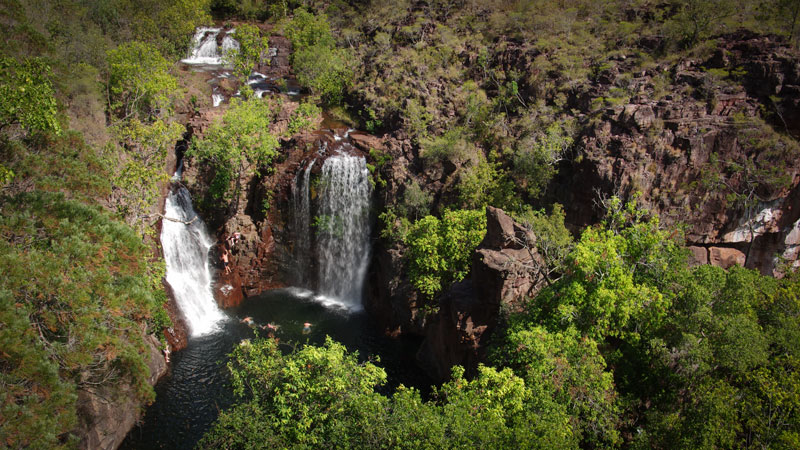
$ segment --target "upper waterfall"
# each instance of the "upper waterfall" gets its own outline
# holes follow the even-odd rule
[[[222,39],[221,46],[218,43],[218,35],[223,32],[221,28],[203,27],[198,27],[193,38],[192,47],[188,56],[180,61],[186,64],[207,65],[222,65],[224,56],[232,50],[239,48],[239,43],[231,36],[235,33],[235,29],[227,31]]]
[[[172,190],[166,200],[165,215],[166,219],[162,221],[161,241],[166,265],[166,279],[173,291],[175,299],[188,324],[192,335],[196,336],[205,334],[218,330],[218,323],[226,317],[218,307],[211,290],[212,277],[207,254],[213,243],[205,231],[204,223],[199,218],[193,208],[190,194],[183,186]]]

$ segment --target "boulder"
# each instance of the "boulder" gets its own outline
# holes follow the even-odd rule
[[[710,256],[709,258],[710,264],[726,269],[735,265],[744,266],[746,259],[746,255],[742,252],[734,248],[712,247],[709,252]]]
[[[689,263],[690,267],[693,267],[701,265],[708,264],[709,257],[708,256],[708,251],[705,247],[695,246],[691,246],[687,248],[690,250]]]
[[[367,154],[372,149],[384,151],[385,147],[382,139],[376,136],[360,132],[351,132],[349,136],[353,144]]]

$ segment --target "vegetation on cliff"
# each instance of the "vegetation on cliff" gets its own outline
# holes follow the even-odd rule
[[[294,446],[320,447],[332,441],[343,447],[463,448],[467,446],[536,448],[617,447],[667,448],[678,447],[706,448],[746,446],[794,448],[800,432],[798,352],[800,348],[800,281],[795,275],[780,281],[740,267],[726,270],[709,266],[689,267],[679,233],[661,229],[658,219],[614,199],[604,223],[585,230],[563,262],[563,276],[506,318],[507,323],[490,349],[492,367],[481,366],[474,380],[463,379],[463,369],[455,368],[451,380],[435,390],[430,399],[424,401],[416,390],[401,387],[389,397],[374,390],[385,382],[385,373],[371,362],[360,363],[340,345],[329,340],[323,348],[308,345],[284,356],[274,340],[259,340],[239,346],[229,364],[239,404],[223,414],[200,446],[207,448]]]
[[[752,88],[768,75],[731,61],[730,50],[717,47],[734,32],[758,33],[786,48],[797,45],[800,2],[793,0],[543,1],[406,0],[393,2],[250,0],[45,1],[5,0],[0,17],[0,255],[0,442],[10,447],[59,448],[76,446],[77,392],[131,384],[139,401],[152,400],[143,335],[167,327],[161,279],[164,266],[151,257],[157,199],[169,150],[184,134],[174,115],[185,97],[171,62],[184,54],[195,26],[210,24],[210,14],[271,21],[292,41],[292,65],[301,85],[328,105],[338,104],[370,131],[391,133],[406,164],[399,187],[388,179],[389,157],[373,149],[375,186],[396,189],[382,199],[382,236],[404,256],[404,275],[432,312],[441,293],[468,276],[472,254],[486,230],[482,208],[501,206],[539,237],[535,245],[545,261],[546,287],[503,314],[486,362],[471,380],[460,367],[428,398],[404,386],[389,396],[378,391],[387,378],[377,362],[364,362],[333,341],[283,354],[272,340],[257,340],[238,346],[229,365],[238,403],[222,415],[200,445],[210,448],[273,447],[557,447],[748,447],[793,448],[800,446],[800,278],[793,273],[777,280],[746,269],[688,265],[680,226],[664,227],[658,217],[616,200],[606,203],[606,220],[571,237],[553,185],[563,167],[577,168],[590,157],[587,141],[633,127],[646,144],[636,157],[658,150],[666,164],[685,156],[692,144],[661,145],[659,138],[682,127],[625,108],[637,98],[680,102],[678,107],[706,114],[745,91],[744,107],[724,119],[725,132],[741,151],[734,156],[713,152],[697,167],[705,173],[678,188],[703,194],[703,203],[721,191],[731,206],[748,209],[794,183],[787,175],[800,150],[793,116],[798,91],[767,92]],[[266,172],[277,155],[278,137],[270,132],[279,106],[259,98],[237,101],[188,151],[213,172],[213,201],[239,201],[245,167]],[[231,56],[238,78],[246,77],[267,46],[256,26],[241,25],[241,50]],[[302,104],[288,122],[289,134],[308,128],[321,111],[313,101]],[[601,153],[623,152],[625,145],[618,144],[594,148]],[[683,59],[693,60],[691,74],[684,70]],[[697,137],[709,130],[693,122]]]
[[[181,137],[184,129],[173,121],[174,104],[182,95],[169,62],[185,52],[194,28],[210,19],[203,4],[196,2],[82,2],[36,2],[9,0],[0,9],[0,97],[0,273],[0,398],[0,445],[11,448],[73,448],[80,444],[77,428],[93,419],[79,415],[79,394],[104,393],[112,403],[124,392],[142,405],[154,399],[148,364],[152,353],[144,337],[170,325],[162,282],[165,264],[152,256],[157,203],[168,152]]]
[[[357,59],[352,77],[340,77],[343,103],[370,131],[389,132],[412,148],[404,154],[411,177],[382,204],[382,235],[404,258],[408,283],[433,306],[438,295],[468,275],[469,261],[483,231],[478,210],[488,205],[505,208],[539,237],[535,245],[546,261],[544,289],[513,312],[506,311],[489,352],[491,367],[482,366],[471,381],[456,367],[452,378],[424,401],[414,389],[399,388],[391,397],[375,392],[386,377],[372,362],[361,362],[332,341],[322,347],[306,346],[284,356],[271,341],[255,341],[236,350],[231,366],[240,403],[223,415],[201,445],[234,448],[251,445],[317,447],[333,441],[343,447],[619,447],[797,447],[800,428],[797,397],[798,305],[800,282],[794,274],[779,281],[742,268],[690,267],[680,225],[664,226],[657,216],[618,199],[605,202],[606,218],[598,225],[584,229],[574,242],[564,226],[564,210],[553,201],[552,181],[563,167],[580,165],[588,153],[581,146],[600,133],[623,134],[621,120],[610,124],[611,132],[594,127],[608,114],[621,112],[639,96],[657,101],[674,96],[703,111],[714,112],[724,97],[758,76],[728,62],[716,45],[734,30],[780,35],[789,46],[797,43],[798,2],[701,0],[654,2],[532,2],[408,1],[400,2],[271,2],[255,14],[244,2],[226,2],[232,10],[282,20],[298,3],[286,29],[296,50],[333,46]],[[711,154],[702,178],[687,183],[686,190],[721,192],[735,209],[792,186],[784,174],[797,156],[796,130],[782,117],[794,104],[791,99],[753,93],[759,110],[729,115],[724,131],[741,139],[736,155]],[[670,132],[661,121],[632,117],[648,146],[657,149],[659,133]],[[293,63],[303,84],[316,93],[324,90],[299,73],[325,73],[295,55]],[[680,59],[697,60],[691,82],[681,81]],[[668,164],[684,147],[661,148]],[[359,373],[366,384],[357,384],[351,374]],[[291,27],[315,30],[306,36]]]

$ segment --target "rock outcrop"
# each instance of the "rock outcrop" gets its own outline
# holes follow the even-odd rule
[[[485,350],[489,337],[502,318],[501,311],[509,312],[518,309],[523,300],[534,295],[545,283],[538,270],[545,263],[535,248],[536,237],[530,231],[515,223],[512,218],[497,208],[489,207],[487,211],[487,233],[474,254],[470,278],[452,286],[439,300],[439,309],[426,328],[425,338],[417,356],[421,366],[435,380],[445,380],[449,377],[451,366],[463,365],[469,374],[474,374],[478,364],[485,360]]]
[[[113,384],[107,384],[96,387],[84,387],[78,389],[78,412],[79,424],[76,433],[80,439],[79,447],[83,449],[95,449],[112,450],[117,448],[125,438],[129,431],[139,419],[142,411],[142,404],[133,387],[127,381],[122,381],[119,385]],[[148,350],[148,356],[147,363],[150,375],[148,381],[152,386],[167,372],[167,364],[159,348],[161,343],[152,335],[145,335],[144,340]]]
[[[686,60],[641,71],[632,78],[618,76],[631,71],[624,59],[616,62],[620,70],[607,70],[589,86],[571,98],[570,102],[581,112],[579,119],[584,126],[579,145],[579,153],[572,163],[562,168],[562,177],[551,192],[553,199],[567,206],[568,220],[577,228],[596,222],[601,212],[585,207],[594,203],[598,195],[627,197],[635,192],[641,193],[640,204],[658,213],[665,223],[686,223],[688,245],[704,248],[727,256],[706,258],[698,251],[698,259],[726,267],[735,262],[771,275],[779,262],[774,255],[792,255],[787,239],[798,217],[798,191],[800,183],[800,160],[796,143],[780,137],[781,133],[799,134],[800,66],[797,52],[764,37],[746,33],[720,37],[719,49],[707,60]],[[628,92],[617,104],[608,105],[608,97]],[[670,79],[668,92],[657,91],[656,84]],[[771,123],[761,119],[764,110],[770,111]]]

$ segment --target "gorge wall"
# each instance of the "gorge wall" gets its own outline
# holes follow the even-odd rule
[[[796,51],[770,37],[741,33],[722,36],[718,48],[710,58],[663,63],[629,78],[630,64],[621,56],[587,84],[576,88],[566,101],[573,112],[579,131],[573,153],[559,164],[559,172],[547,188],[543,203],[556,202],[565,206],[568,227],[575,232],[601,219],[600,200],[616,195],[624,199],[637,195],[640,206],[659,214],[665,226],[686,224],[686,239],[695,264],[742,265],[778,277],[787,266],[798,267],[800,225],[800,159],[788,157],[797,145],[773,131],[779,127],[794,136],[800,135],[800,59]],[[510,300],[506,284],[519,277],[499,270],[487,276],[484,242],[475,255],[471,278],[450,288],[438,300],[439,312],[429,317],[420,311],[417,295],[401,267],[406,249],[398,243],[377,243],[371,273],[371,296],[366,306],[390,334],[411,333],[426,337],[418,359],[437,380],[447,378],[451,364],[465,364],[474,369],[497,320],[500,303],[518,301],[527,294],[517,290]],[[382,138],[381,146],[392,158],[382,172],[388,183],[378,196],[384,207],[398,204],[410,179],[434,194],[434,206],[447,193],[455,167],[424,165],[408,135],[401,129]],[[510,70],[531,71],[536,56],[510,45],[503,59]],[[634,94],[609,107],[607,101],[621,86]],[[496,212],[489,210],[489,223],[496,223]],[[485,276],[504,282],[486,282]],[[674,80],[663,87],[663,79]]]
[[[796,51],[770,37],[741,33],[722,36],[715,52],[707,58],[663,62],[630,75],[634,64],[622,55],[613,59],[586,83],[575,87],[565,100],[578,127],[572,152],[559,164],[559,172],[546,189],[540,205],[556,202],[565,206],[568,226],[575,232],[600,220],[599,200],[615,195],[625,199],[637,195],[641,206],[659,214],[664,225],[686,224],[686,239],[696,264],[741,265],[779,276],[784,263],[796,266],[800,239],[800,160],[785,157],[795,144],[775,133],[776,126],[795,136],[800,132],[800,63]],[[405,249],[401,243],[376,240],[368,272],[365,308],[389,335],[409,334],[425,338],[418,359],[436,379],[446,378],[453,363],[475,367],[497,322],[499,311],[534,293],[543,282],[508,270],[501,261],[511,252],[528,252],[502,237],[522,230],[501,211],[488,210],[490,230],[474,258],[471,277],[441,295],[436,314],[425,314],[403,267]],[[230,307],[265,290],[291,283],[295,243],[292,233],[292,187],[319,147],[336,143],[336,132],[324,131],[282,139],[282,158],[268,176],[255,176],[251,167],[238,182],[244,187],[234,209],[205,211],[210,225],[220,239],[240,233],[232,252],[232,274],[220,272],[216,295],[221,306]],[[378,137],[362,133],[350,133],[353,148],[364,156],[372,150],[390,157],[375,173],[384,181],[376,190],[377,211],[399,204],[411,179],[432,195],[434,212],[451,197],[457,165],[424,163],[417,142],[404,127]],[[508,69],[531,72],[537,53],[510,44],[496,62]],[[196,199],[207,195],[208,173],[189,161],[185,170],[185,183]],[[200,137],[210,121],[224,111],[224,107],[200,110],[190,120],[191,133]],[[278,135],[287,128],[294,102],[285,102],[272,131]],[[289,72],[286,58],[281,65],[260,68],[286,77]],[[284,38],[276,53],[285,59],[290,49]],[[309,169],[317,177],[322,163]],[[260,207],[269,198],[269,211]],[[620,89],[633,94],[618,97]],[[526,256],[536,262],[537,254]]]

